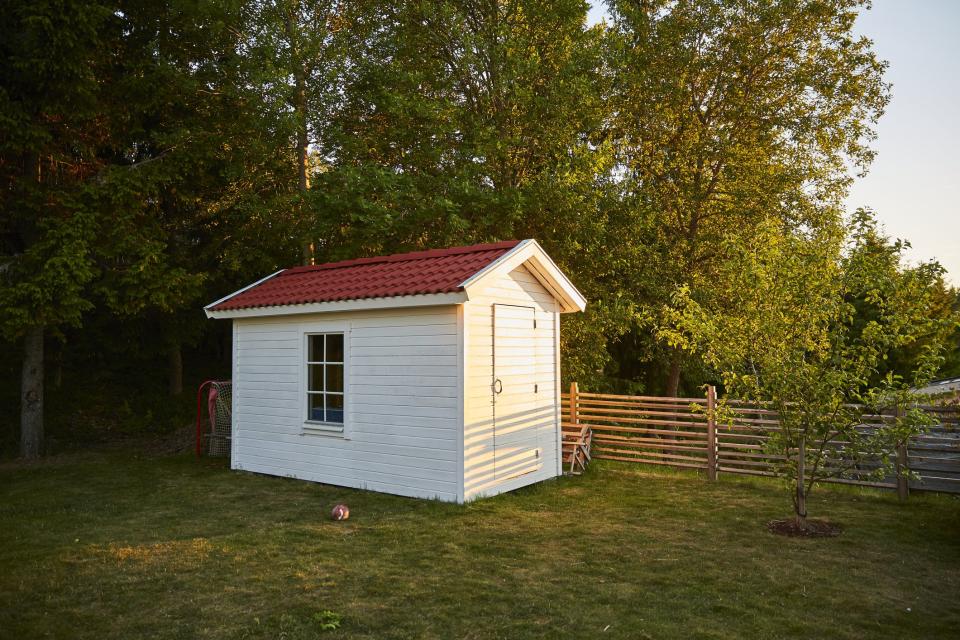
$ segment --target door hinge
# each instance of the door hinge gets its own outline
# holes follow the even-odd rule
[[[537,393],[538,391],[538,384],[535,383],[534,388],[534,392]]]
[[[533,328],[536,329],[537,327],[537,321],[534,317],[533,324]]]

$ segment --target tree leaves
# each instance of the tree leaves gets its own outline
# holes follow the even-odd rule
[[[309,240],[319,261],[509,238],[536,237],[590,299],[586,314],[563,320],[564,376],[595,388],[656,390],[679,346],[689,386],[711,375],[704,336],[734,329],[707,320],[742,315],[743,291],[756,291],[757,317],[742,319],[741,334],[795,340],[813,354],[830,343],[819,332],[789,333],[784,310],[800,304],[820,279],[830,317],[853,317],[852,334],[874,340],[895,306],[937,309],[913,341],[885,351],[873,377],[912,370],[953,326],[948,319],[957,302],[932,264],[904,272],[894,265],[899,252],[872,240],[839,263],[843,195],[854,171],[868,166],[874,124],[890,95],[871,43],[852,34],[859,0],[612,2],[612,24],[586,27],[584,2],[531,0],[391,2],[310,0],[199,2],[136,0],[57,8],[19,3],[1,27],[0,143],[3,333],[14,340],[32,323],[101,322],[109,314],[143,322],[169,321],[171,334],[196,335],[205,329],[200,304],[301,259],[301,245]],[[306,130],[308,191],[299,189],[298,158]],[[838,270],[854,273],[840,298]]]
[[[783,459],[778,472],[806,495],[819,479],[842,476],[860,461],[874,460],[931,424],[930,416],[916,410],[917,398],[910,387],[925,384],[937,372],[946,343],[946,328],[954,326],[960,316],[931,317],[928,300],[936,294],[935,267],[902,267],[901,260],[902,243],[883,238],[869,212],[860,211],[847,226],[828,233],[784,233],[777,223],[767,223],[748,244],[731,235],[725,240],[740,247],[720,269],[724,306],[719,309],[700,305],[685,287],[678,290],[664,314],[667,322],[660,332],[662,339],[697,354],[720,375],[728,395],[776,410],[781,430],[768,434],[764,450]],[[892,355],[919,342],[923,344],[895,370],[888,365]],[[899,418],[872,428],[876,415],[897,412]],[[806,451],[805,473],[800,475],[797,450]],[[889,471],[892,460],[883,459],[877,474]]]

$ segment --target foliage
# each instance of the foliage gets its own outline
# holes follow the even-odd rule
[[[629,253],[617,239],[624,227],[610,189],[614,158],[605,130],[609,107],[604,95],[610,80],[601,60],[605,33],[602,27],[584,28],[585,4],[580,0],[546,3],[528,0],[450,2],[437,0],[423,3],[394,2],[360,5],[365,13],[351,22],[359,41],[346,87],[343,110],[334,117],[324,156],[332,159],[310,193],[315,210],[325,212],[317,220],[318,256],[325,259],[503,239],[535,237],[591,298],[587,316],[564,322],[565,377],[598,378],[608,360],[604,347],[608,336],[616,336],[631,319],[630,304],[621,287]]]
[[[341,625],[341,618],[337,613],[327,610],[314,613],[306,619],[302,619],[292,614],[282,614],[278,621],[279,633],[277,637],[281,640],[311,640],[318,637],[318,632],[336,631]],[[262,623],[258,617],[257,624]]]
[[[942,350],[943,362],[939,363],[939,373],[935,370],[930,374],[949,377],[951,370],[945,358],[952,357],[954,363],[960,354],[960,290],[946,286],[943,267],[934,260],[910,266],[904,264],[904,253],[910,244],[904,240],[892,240],[884,236],[871,210],[858,210],[852,218],[853,234],[851,245],[841,265],[848,278],[847,301],[853,305],[854,320],[853,332],[862,332],[868,323],[883,317],[884,308],[897,307],[911,310],[916,322],[911,328],[915,338],[909,343],[884,352],[874,382],[889,373],[906,378],[921,365],[930,350]]]
[[[611,23],[587,26],[584,0],[425,0],[160,0],[14,2],[0,27],[0,332],[12,355],[27,331],[43,327],[52,378],[82,376],[85,358],[116,384],[128,375],[166,377],[156,358],[184,348],[187,362],[218,361],[226,329],[205,320],[201,306],[266,274],[310,258],[321,261],[511,238],[536,237],[590,300],[586,313],[562,318],[563,380],[597,390],[662,392],[702,383],[716,374],[698,353],[676,350],[667,336],[669,300],[680,286],[711,317],[734,305],[744,280],[730,270],[740,248],[801,235],[831,251],[851,170],[866,170],[875,123],[890,96],[869,41],[851,33],[861,0],[611,2]],[[840,267],[864,273],[844,294],[860,323],[922,291],[930,320],[910,343],[891,347],[873,375],[874,382],[912,370],[945,338],[960,346],[960,329],[952,319],[960,300],[933,263],[905,271],[897,265],[900,248],[873,239]],[[960,348],[944,360],[943,376],[960,370]],[[126,359],[92,357],[131,346]],[[15,386],[13,368],[2,381]]]
[[[818,480],[842,476],[868,459],[881,459],[877,474],[889,473],[895,461],[886,454],[929,425],[931,419],[914,406],[919,398],[909,389],[927,382],[938,369],[944,345],[943,336],[934,329],[945,321],[927,315],[931,286],[912,269],[899,269],[899,246],[879,236],[870,215],[861,211],[851,223],[847,250],[841,258],[842,229],[833,229],[828,237],[782,233],[776,222],[750,244],[737,246],[721,275],[731,286],[726,308],[715,314],[697,304],[686,287],[679,290],[666,313],[672,324],[660,333],[671,344],[697,353],[720,374],[728,395],[766,406],[777,412],[782,429],[766,440],[767,453],[783,459],[778,472],[794,490],[794,509],[799,520],[806,517],[806,498]],[[890,354],[920,344],[908,369],[899,373],[885,366]],[[868,259],[878,247],[890,249],[879,253],[896,259],[891,272],[887,261]],[[878,424],[871,416],[894,412],[900,416],[892,423]]]
[[[642,244],[630,286],[640,291],[645,315],[656,319],[675,288],[685,286],[700,306],[712,310],[724,305],[728,294],[720,265],[727,259],[725,238],[736,234],[749,243],[749,235],[773,217],[786,229],[819,228],[835,224],[850,180],[850,166],[865,169],[873,155],[868,145],[874,136],[873,126],[888,101],[888,88],[882,80],[883,63],[878,61],[867,38],[856,38],[851,31],[862,0],[771,2],[760,0],[702,0],[695,2],[612,2],[613,26],[607,48],[615,79],[613,94],[613,131],[623,172],[623,200],[636,219],[636,233]],[[675,396],[683,358],[679,350],[665,354],[671,368],[666,393]],[[639,324],[637,330],[648,331],[649,325]]]
[[[103,5],[53,7],[41,4],[15,3],[0,27],[0,44],[3,62],[0,68],[0,116],[4,133],[0,139],[0,179],[4,187],[0,193],[2,284],[0,288],[0,328],[7,339],[19,339],[29,327],[49,323],[79,324],[83,312],[93,308],[84,291],[98,272],[92,251],[99,223],[90,206],[97,192],[90,180],[102,168],[93,151],[108,134],[95,118],[99,88],[97,70],[88,64],[90,53],[105,45],[100,26],[110,19]]]

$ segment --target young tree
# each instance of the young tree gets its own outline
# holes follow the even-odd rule
[[[887,354],[929,335],[931,321],[926,312],[932,289],[923,281],[901,274],[899,286],[872,290],[866,295],[873,311],[870,318],[859,318],[851,298],[863,290],[864,282],[880,282],[885,274],[876,272],[876,263],[856,259],[866,238],[862,224],[852,226],[844,260],[840,253],[844,234],[840,226],[811,234],[783,233],[778,220],[767,223],[749,244],[731,236],[730,256],[735,256],[721,267],[720,274],[729,284],[723,308],[708,310],[697,304],[686,287],[679,290],[667,312],[672,327],[661,335],[672,345],[699,353],[720,375],[728,395],[777,411],[780,429],[769,434],[764,451],[778,461],[777,472],[791,487],[796,525],[807,528],[807,498],[818,481],[845,475],[868,460],[881,462],[875,474],[888,473],[894,461],[890,453],[929,423],[929,418],[915,407],[910,388],[931,378],[940,362],[943,341],[929,339],[908,372],[878,375]],[[877,425],[875,415],[897,413],[898,419]]]

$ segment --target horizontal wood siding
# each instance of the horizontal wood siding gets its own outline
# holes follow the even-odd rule
[[[492,284],[479,295],[473,295],[465,305],[464,316],[466,340],[465,350],[466,356],[464,402],[464,489],[466,499],[496,494],[558,475],[558,449],[554,442],[559,442],[559,422],[557,415],[555,320],[557,304],[554,298],[526,268],[521,265]],[[537,420],[538,438],[543,445],[542,462],[539,471],[517,477],[500,480],[494,477],[493,458],[493,304],[507,304],[534,307],[537,324],[535,335],[537,357],[536,364],[530,363],[528,374],[539,384],[543,415]],[[509,340],[508,329],[502,333]]]
[[[454,501],[462,499],[459,438],[462,421],[458,406],[458,331],[456,306],[366,311],[237,320],[234,371],[235,405],[232,465],[238,469],[410,496]],[[317,434],[304,431],[304,333],[344,329],[347,336],[347,412],[344,435]]]

